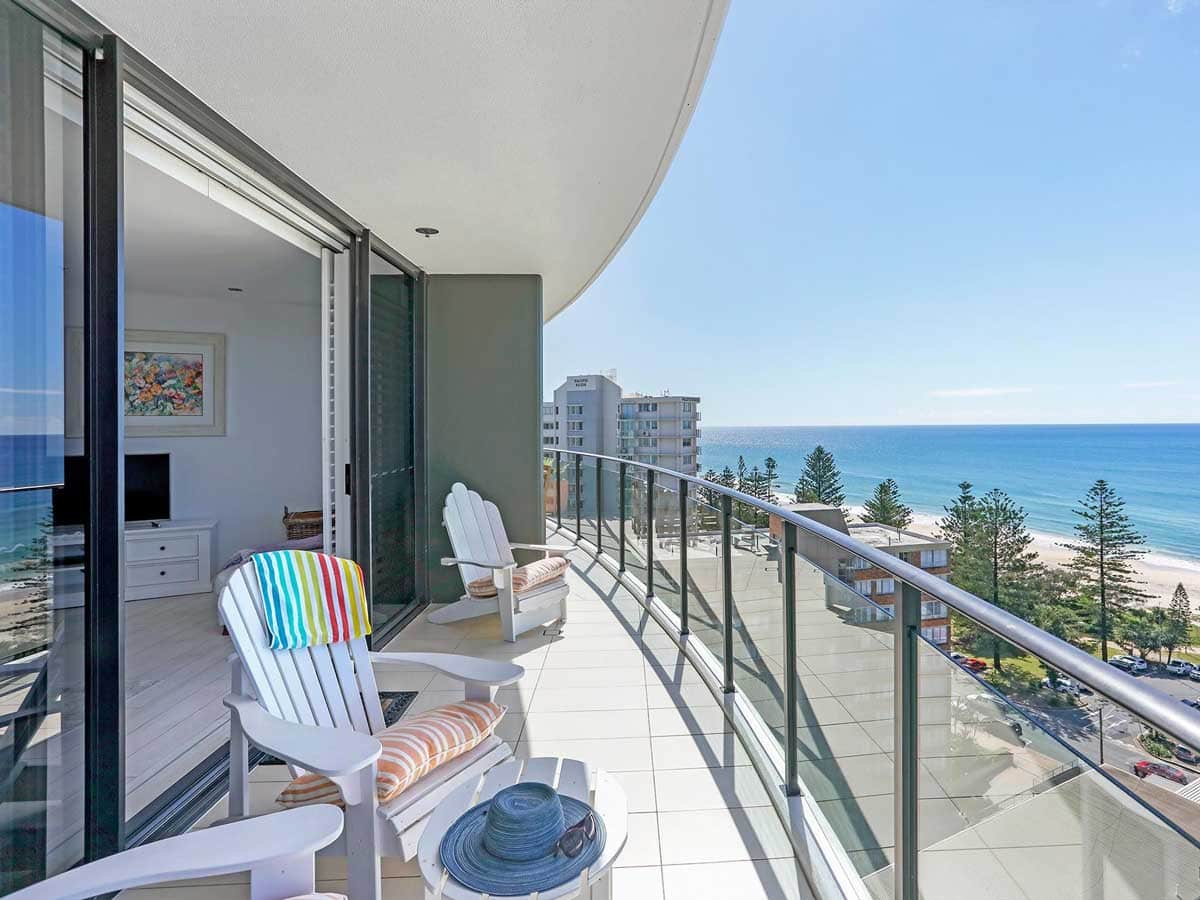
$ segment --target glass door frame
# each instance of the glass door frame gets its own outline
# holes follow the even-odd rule
[[[351,471],[346,479],[351,486],[354,527],[354,556],[362,568],[369,598],[372,592],[371,573],[373,555],[371,503],[370,356],[371,336],[371,307],[370,261],[372,252],[414,280],[413,341],[413,386],[412,390],[414,473],[414,588],[416,600],[411,609],[389,621],[369,637],[373,650],[382,648],[429,603],[428,576],[424,548],[428,529],[425,450],[425,337],[427,278],[425,272],[364,228],[352,249],[351,363],[353,370],[351,385]]]
[[[124,339],[124,88],[130,85],[270,185],[351,237],[351,355],[355,344],[356,313],[362,301],[358,269],[368,273],[371,249],[416,280],[414,378],[416,574],[417,610],[428,600],[423,548],[426,536],[424,465],[424,331],[425,275],[420,269],[301,178],[71,0],[12,0],[15,4],[83,51],[84,184],[84,364],[85,396],[84,451],[89,459],[88,545],[85,551],[84,694],[84,862],[186,830],[227,790],[227,747],[195,768],[133,821],[126,822],[125,763],[123,499],[124,457],[121,380]],[[351,471],[346,473],[356,525],[363,505],[357,476],[370,470],[357,464],[356,447],[351,448]],[[355,385],[360,364],[351,356],[354,375],[350,387],[350,437],[353,445],[360,426]],[[377,646],[407,622],[407,617],[376,637]]]

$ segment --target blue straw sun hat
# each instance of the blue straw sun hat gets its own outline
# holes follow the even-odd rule
[[[494,896],[512,896],[547,890],[572,880],[599,858],[605,842],[604,824],[587,803],[559,794],[549,785],[526,781],[501,790],[490,800],[475,806],[460,817],[447,831],[440,846],[440,861],[453,877],[468,888]],[[558,841],[569,827],[583,820],[591,812],[596,824],[596,834],[574,858],[556,850]]]

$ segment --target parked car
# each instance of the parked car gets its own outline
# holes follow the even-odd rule
[[[957,652],[951,652],[949,655],[951,660],[957,663],[963,663],[967,658],[964,654]]]
[[[1191,680],[1200,681],[1200,667],[1194,667],[1191,671],[1188,676]]]
[[[1189,662],[1181,660],[1172,660],[1166,664],[1165,669],[1169,674],[1180,676],[1187,676],[1192,672],[1195,667]]]
[[[1174,752],[1176,758],[1185,763],[1193,765],[1200,764],[1200,754],[1184,745],[1176,745]]]
[[[1139,674],[1148,671],[1148,665],[1144,659],[1130,655],[1120,655],[1109,659],[1109,664],[1134,674]]]
[[[1145,760],[1140,760],[1133,765],[1133,773],[1140,778],[1144,778],[1151,774],[1155,775],[1180,784],[1188,784],[1188,777],[1184,772],[1177,768],[1164,763]]]
[[[1200,699],[1190,698],[1182,698],[1180,702],[1189,707],[1195,709],[1200,709]]]
[[[988,670],[988,663],[976,657],[969,657],[959,663],[960,665],[969,670],[978,673]]]
[[[1073,682],[1070,678],[1060,677],[1053,683],[1049,677],[1041,679],[1041,687],[1045,688],[1052,689],[1058,692],[1079,696],[1082,692],[1080,686]]]

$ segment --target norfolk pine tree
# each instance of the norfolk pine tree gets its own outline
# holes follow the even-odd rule
[[[1134,577],[1133,564],[1145,554],[1144,537],[1136,531],[1124,510],[1124,502],[1104,479],[1097,479],[1074,512],[1079,519],[1074,528],[1078,540],[1061,545],[1074,553],[1070,566],[1079,575],[1082,588],[1097,606],[1097,635],[1101,644],[1102,659],[1108,660],[1108,640],[1114,636],[1116,620],[1134,604],[1141,604],[1150,596],[1140,589],[1141,582]]]
[[[876,486],[873,494],[865,503],[863,509],[863,518],[865,522],[873,522],[901,529],[908,527],[912,521],[912,509],[902,502],[898,485],[893,479],[889,478]]]
[[[766,480],[767,490],[765,499],[771,503],[776,503],[778,499],[774,491],[774,487],[778,477],[778,462],[772,457],[768,456],[764,462],[764,475]]]
[[[1167,636],[1168,640],[1164,644],[1168,652],[1168,662],[1170,662],[1174,652],[1178,647],[1187,646],[1190,634],[1192,616],[1189,596],[1183,584],[1179,583],[1175,589],[1167,611],[1168,625]]]
[[[971,530],[974,547],[968,551],[977,562],[973,577],[979,579],[985,592],[975,592],[999,607],[1028,620],[1033,613],[1034,579],[1040,570],[1036,553],[1029,549],[1034,539],[1026,526],[1026,512],[1003,491],[994,488],[977,501],[978,525]],[[997,636],[991,635],[994,669],[1001,670],[1001,652],[1004,642]]]
[[[840,473],[833,456],[822,445],[818,445],[805,457],[805,467],[795,486],[795,497],[798,502],[809,502],[841,507],[846,503]]]

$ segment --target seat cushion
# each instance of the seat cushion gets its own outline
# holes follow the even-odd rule
[[[491,735],[507,711],[507,707],[486,701],[461,701],[444,705],[412,717],[403,719],[374,735],[384,748],[377,764],[376,790],[378,801],[384,803],[396,796],[411,784],[438,767],[468,752]],[[340,789],[326,777],[313,773],[305,773],[294,779],[276,800],[285,808],[315,803],[332,803],[343,805]]]
[[[513,592],[519,594],[562,576],[571,564],[565,557],[546,557],[522,566],[516,567],[513,572]],[[483,598],[496,597],[498,592],[492,576],[491,575],[467,583],[468,594],[473,597]]]

